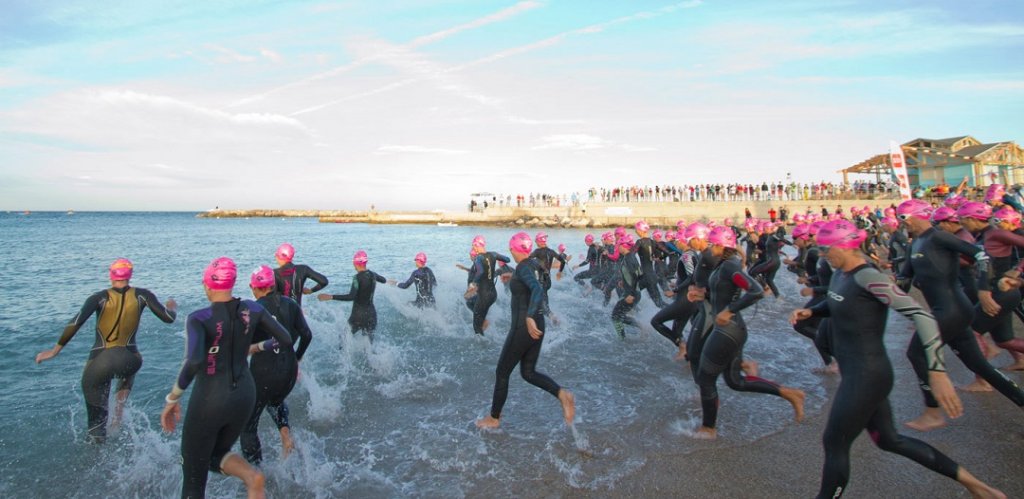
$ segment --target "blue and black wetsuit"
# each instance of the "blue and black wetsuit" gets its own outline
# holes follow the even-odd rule
[[[436,278],[429,267],[424,266],[415,270],[405,282],[396,284],[401,289],[405,289],[414,284],[417,294],[415,301],[411,303],[417,307],[420,308],[428,307],[433,308],[435,304],[435,298],[433,294],[433,289],[437,284]]]
[[[740,257],[736,255],[722,259],[709,278],[711,313],[706,319],[714,322],[718,313],[727,309],[734,314],[726,326],[715,324],[713,330],[704,343],[701,353],[697,382],[700,388],[704,427],[714,429],[716,425],[719,402],[717,387],[717,378],[724,373],[727,385],[734,390],[780,396],[780,387],[775,383],[753,376],[745,376],[741,369],[743,348],[747,339],[747,329],[740,312],[763,297],[763,288],[744,271]]]
[[[177,389],[184,391],[195,378],[195,383],[184,418],[181,448],[183,476],[182,498],[203,498],[209,471],[220,472],[223,463],[252,414],[256,399],[256,388],[247,360],[249,348],[254,341],[256,329],[262,329],[274,338],[262,343],[260,348],[264,350],[277,346],[282,349],[292,348],[291,334],[257,302],[235,298],[227,302],[215,302],[209,307],[189,314],[186,325],[186,359],[176,382]]]
[[[474,332],[479,335],[484,335],[483,325],[491,306],[495,303],[497,296],[495,287],[496,269],[497,262],[510,263],[510,258],[495,252],[485,252],[477,255],[470,273],[470,283],[476,285],[476,293],[473,311],[473,322]]]
[[[865,264],[849,272],[836,272],[832,279],[826,299],[811,307],[814,317],[831,317],[834,355],[842,370],[842,377],[832,403],[823,437],[825,455],[819,499],[840,497],[845,490],[850,474],[850,449],[854,440],[866,429],[877,446],[883,450],[905,456],[949,478],[956,479],[960,467],[938,450],[923,442],[897,433],[888,397],[893,385],[893,372],[883,340],[889,307],[915,322],[917,343],[922,345],[927,371],[945,371],[941,351],[942,342],[935,319],[875,268]]]
[[[640,300],[640,288],[642,275],[637,257],[632,253],[622,254],[619,260],[619,265],[623,292],[623,296],[617,303],[613,309],[611,316],[614,329],[621,339],[625,339],[625,325],[639,327],[638,323],[628,314]],[[627,297],[633,297],[633,303],[627,303]]]
[[[646,288],[649,295],[656,306],[660,308],[665,306],[661,296],[655,263],[657,250],[654,241],[648,237],[642,237],[635,243],[635,253],[639,259],[640,271],[640,289]]]
[[[912,278],[915,286],[921,289],[939,326],[942,339],[971,371],[980,376],[1017,405],[1024,406],[1024,394],[1018,386],[990,365],[982,353],[969,326],[972,320],[973,309],[958,281],[959,255],[974,257],[979,273],[978,291],[986,291],[989,287],[989,258],[976,247],[944,231],[930,228],[914,239],[908,260],[899,279],[902,285]],[[939,408],[926,379],[928,370],[924,347],[916,335],[908,348],[907,355],[918,377],[927,407]]]
[[[293,388],[298,374],[298,364],[307,349],[312,338],[312,333],[305,319],[301,307],[293,300],[274,292],[256,300],[260,305],[289,331],[295,349],[278,347],[255,353],[250,357],[250,368],[256,389],[256,402],[250,418],[240,438],[243,455],[250,463],[257,464],[262,461],[261,443],[258,436],[258,424],[265,408],[279,430],[289,426],[289,410],[285,400]],[[259,327],[255,332],[253,339],[257,342],[263,342],[270,339],[270,333]]]
[[[529,334],[526,322],[527,318],[533,318],[538,329],[544,332],[545,326],[543,308],[545,292],[539,278],[545,271],[538,260],[531,257],[518,263],[510,282],[511,296],[511,314],[512,320],[509,332],[500,354],[495,373],[496,377],[490,414],[494,419],[500,419],[502,410],[507,398],[510,374],[518,363],[523,379],[557,397],[560,387],[556,382],[536,369],[544,336],[535,340]]]
[[[349,293],[342,295],[332,295],[332,300],[353,302],[351,313],[348,320],[352,333],[362,332],[368,336],[372,342],[374,333],[377,323],[377,315],[373,300],[376,283],[386,283],[387,279],[369,270],[361,270],[353,278]]]
[[[292,298],[301,306],[304,286],[306,280],[313,280],[317,285],[310,289],[312,294],[326,287],[329,283],[328,278],[310,268],[309,266],[301,264],[294,264],[289,262],[274,270],[275,277],[276,291],[287,297]]]
[[[147,306],[157,318],[166,323],[173,323],[177,313],[165,309],[153,293],[143,288],[126,287],[122,288],[112,288],[95,293],[86,300],[79,312],[64,329],[57,343],[63,348],[91,316],[97,315],[94,344],[82,374],[81,383],[87,410],[88,435],[93,441],[101,442],[105,439],[111,383],[114,378],[120,379],[116,391],[131,390],[135,375],[142,366],[142,358],[134,341],[143,311]]]

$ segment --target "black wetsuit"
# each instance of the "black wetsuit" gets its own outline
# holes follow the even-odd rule
[[[611,316],[614,329],[621,339],[625,339],[625,325],[639,327],[638,323],[628,314],[636,305],[640,299],[640,281],[642,277],[639,263],[636,256],[632,253],[620,255],[619,262],[620,273],[623,286],[623,296],[613,309]],[[632,303],[627,302],[628,297],[634,298]]]
[[[602,266],[602,290],[604,294],[604,305],[608,305],[610,301],[612,291],[617,290],[618,295],[622,296],[621,279],[621,275],[619,269],[619,260],[620,256],[615,245],[605,245],[605,250],[603,257],[605,262]]]
[[[658,251],[654,241],[647,237],[642,237],[636,242],[634,251],[639,259],[641,273],[640,278],[641,283],[640,288],[646,288],[649,295],[656,306],[660,308],[665,306],[661,296],[658,280],[658,276],[655,266],[656,255]]]
[[[827,296],[827,291],[832,273],[832,269],[825,258],[820,257],[820,250],[815,246],[809,246],[805,251],[801,275],[807,279],[806,286],[812,289],[813,293],[809,301],[805,303],[804,308],[811,308],[825,300]],[[798,321],[793,327],[795,331],[808,338],[814,343],[825,364],[830,365],[832,357],[827,348],[828,341],[827,334],[827,319],[817,316]]]
[[[913,240],[908,262],[900,277],[901,284],[912,277],[914,285],[921,289],[938,323],[942,339],[971,371],[982,377],[1005,396],[1019,406],[1024,406],[1024,394],[1019,387],[990,365],[982,353],[969,326],[972,320],[973,309],[958,281],[959,259],[960,254],[974,257],[979,268],[979,291],[988,290],[989,259],[976,247],[946,232],[931,227]],[[931,392],[927,379],[927,366],[924,349],[919,338],[915,336],[906,353],[918,377],[927,406],[933,408],[939,407]]]
[[[387,279],[369,270],[361,270],[353,278],[351,288],[349,293],[342,295],[332,295],[332,300],[353,302],[351,313],[348,320],[352,333],[363,332],[372,340],[377,323],[377,315],[373,300],[376,283],[386,283]]]
[[[144,308],[149,307],[153,314],[165,323],[173,323],[177,313],[166,310],[153,293],[143,288],[126,287],[121,289],[112,288],[95,293],[86,300],[79,312],[65,328],[57,343],[63,348],[91,316],[97,315],[94,344],[84,368],[81,383],[87,410],[88,435],[98,443],[105,439],[108,414],[109,394],[112,380],[117,377],[119,381],[116,391],[131,390],[135,375],[142,365],[142,358],[136,346],[135,338]]]
[[[545,291],[545,304],[544,302],[545,313],[550,313],[548,302],[547,291],[550,290],[552,284],[550,273],[554,261],[557,260],[560,262],[558,272],[561,273],[566,265],[566,260],[559,254],[547,246],[537,248],[531,253],[530,257],[536,259],[541,265],[541,267],[544,271],[540,278],[541,283]]]
[[[183,476],[182,498],[204,498],[208,471],[221,472],[221,466],[250,418],[256,399],[256,388],[247,361],[248,351],[255,337],[255,329],[262,328],[275,338],[264,343],[262,348],[272,347],[274,340],[280,349],[292,348],[290,333],[256,302],[234,298],[227,302],[218,302],[189,315],[186,325],[187,342],[185,362],[176,381],[177,388],[183,390],[195,379],[195,383],[184,418],[181,448]]]
[[[309,266],[301,264],[297,265],[289,262],[274,270],[275,278],[276,291],[295,300],[301,307],[304,286],[307,279],[312,280],[317,283],[311,290],[311,294],[319,291],[326,287],[329,283],[328,278],[310,268]]]
[[[493,252],[484,252],[477,256],[470,272],[470,283],[476,284],[476,293],[473,311],[473,324],[474,332],[479,335],[484,335],[483,323],[486,319],[490,307],[495,303],[497,296],[495,285],[496,269],[497,262],[509,263],[510,259],[506,256]]]
[[[992,297],[1001,308],[995,316],[986,314],[979,303],[975,307],[972,329],[979,334],[991,333],[992,339],[1001,347],[1018,353],[1024,353],[1024,339],[1015,338],[1012,320],[1012,312],[1021,304],[1021,293],[1019,288],[1012,288],[1007,291],[1000,290],[997,285],[998,281],[1007,271],[1014,270],[1018,263],[1018,253],[1024,246],[1024,236],[997,227],[993,227],[983,232],[981,241],[992,262],[988,277]]]
[[[781,261],[779,252],[782,244],[781,238],[775,234],[767,234],[762,236],[758,244],[761,251],[759,258],[759,263],[749,270],[750,275],[760,280],[763,284],[770,288],[773,294],[776,298],[780,297],[778,289],[774,282],[774,278],[781,265]]]
[[[396,285],[401,289],[406,289],[414,283],[417,295],[413,305],[419,308],[429,307],[432,308],[435,306],[435,298],[433,294],[433,289],[437,284],[435,276],[429,267],[424,266],[415,270],[405,282]]]
[[[682,332],[685,325],[694,314],[701,302],[691,302],[687,297],[689,285],[692,284],[692,277],[699,255],[695,250],[687,250],[678,261],[676,273],[676,283],[672,290],[674,294],[673,302],[658,311],[651,320],[651,325],[662,335],[678,347],[682,342]],[[673,319],[673,328],[666,327],[664,323]]]
[[[760,237],[755,237],[753,233],[748,232],[744,237],[743,240],[745,244],[745,265],[748,267],[752,267],[757,262],[759,257],[757,252],[758,250],[758,244],[760,240]]]
[[[582,266],[588,266],[587,270],[577,273],[574,277],[574,281],[575,281],[582,286],[584,285],[583,279],[594,279],[599,271],[598,262],[600,255],[601,247],[596,243],[592,243],[588,248],[586,260],[579,265]]]
[[[709,278],[711,313],[706,320],[715,322],[717,314],[727,309],[734,314],[727,325],[721,326],[716,323],[713,330],[703,344],[697,381],[700,387],[704,427],[714,429],[716,425],[719,400],[716,386],[718,377],[724,373],[727,385],[735,391],[780,395],[779,385],[757,377],[743,375],[741,368],[743,348],[747,339],[747,330],[740,312],[763,297],[763,288],[745,272],[739,256],[722,259]]]
[[[544,336],[535,340],[529,334],[526,322],[527,318],[533,318],[538,329],[545,331],[543,307],[545,292],[539,278],[545,271],[540,262],[531,257],[518,263],[510,282],[511,296],[511,323],[509,332],[500,354],[495,373],[496,378],[490,414],[493,418],[500,419],[502,410],[507,398],[509,379],[514,368],[518,363],[523,379],[557,397],[560,387],[556,382],[536,369]]]
[[[889,254],[888,258],[893,268],[893,272],[898,274],[907,260],[907,254],[910,250],[910,241],[905,229],[900,227],[890,235],[889,242]]]
[[[832,278],[827,299],[811,308],[814,317],[831,317],[834,355],[842,371],[842,377],[834,398],[823,437],[825,455],[819,499],[839,498],[845,490],[850,474],[850,448],[853,441],[866,429],[878,448],[905,456],[940,474],[955,479],[959,469],[958,465],[936,449],[921,441],[897,433],[888,397],[893,385],[893,372],[883,340],[889,307],[915,322],[917,329],[917,342],[922,345],[927,370],[945,371],[941,356],[941,339],[935,319],[903,292],[885,275],[866,263],[848,273],[837,271]]]
[[[253,354],[250,359],[250,368],[256,389],[256,402],[250,418],[240,438],[243,455],[250,463],[257,464],[262,461],[261,443],[258,436],[258,424],[265,408],[279,430],[289,426],[289,410],[285,400],[293,388],[297,378],[298,366],[312,338],[312,333],[304,317],[301,307],[293,300],[274,292],[257,300],[290,334],[295,349],[278,347]],[[261,328],[256,330],[253,339],[256,343],[271,339],[267,331]]]
[[[711,312],[711,303],[705,294],[705,299],[697,303],[695,312],[691,320],[691,330],[686,342],[687,349],[686,358],[690,364],[692,376],[695,383],[698,381],[699,365],[703,347],[714,326],[714,319]],[[714,256],[709,247],[699,254],[694,267],[692,282],[695,287],[702,290],[708,291],[710,277],[718,265],[720,259]]]

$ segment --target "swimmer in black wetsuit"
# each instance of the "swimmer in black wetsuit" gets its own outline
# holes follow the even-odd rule
[[[97,315],[94,345],[84,368],[81,383],[87,410],[88,437],[94,442],[102,444],[107,434],[108,407],[111,383],[114,378],[120,379],[116,391],[116,410],[111,426],[118,426],[122,410],[132,388],[135,375],[142,365],[142,358],[136,346],[135,338],[143,310],[148,306],[154,315],[166,323],[172,323],[176,317],[177,305],[172,298],[163,306],[153,293],[145,289],[130,287],[129,282],[134,267],[128,259],[119,259],[110,266],[109,273],[111,288],[94,294],[88,298],[77,315],[65,328],[58,342],[52,349],[41,352],[36,356],[36,363],[40,363],[56,356],[91,316]]]
[[[250,417],[256,400],[256,388],[246,359],[258,328],[264,329],[274,338],[258,344],[259,351],[275,348],[292,348],[291,335],[258,303],[231,297],[237,273],[235,265],[229,258],[222,257],[213,261],[204,272],[203,280],[210,306],[189,314],[186,324],[186,351],[185,362],[171,391],[165,398],[166,404],[161,414],[161,425],[166,432],[172,432],[181,417],[180,399],[192,381],[196,381],[185,416],[181,447],[183,479],[181,498],[203,498],[209,471],[219,472],[242,479],[250,497],[263,497],[265,479],[262,473],[248,464],[243,457],[230,452]]]
[[[980,241],[992,262],[988,278],[990,282],[990,296],[996,304],[996,308],[984,308],[980,302],[975,307],[974,320],[971,328],[979,335],[990,333],[997,346],[1011,352],[1017,361],[1011,368],[1019,367],[1024,356],[1024,339],[1015,338],[1011,312],[1021,303],[1021,293],[1018,287],[999,282],[1005,278],[1014,284],[1018,283],[1024,261],[1017,256],[1024,248],[1024,236],[1013,232],[1020,227],[1021,215],[1009,206],[1005,206],[991,216],[996,225],[982,232]],[[976,391],[991,391],[991,387],[976,382],[981,387]]]
[[[854,440],[866,429],[879,448],[905,456],[936,472],[957,480],[975,497],[1005,497],[998,491],[981,482],[942,453],[923,442],[897,433],[888,397],[893,385],[893,372],[883,340],[889,307],[915,322],[919,340],[925,347],[930,383],[936,398],[951,417],[959,417],[962,407],[947,375],[942,359],[940,334],[935,320],[912,299],[895,286],[889,278],[870,265],[858,247],[866,234],[847,221],[833,221],[819,231],[819,244],[826,256],[838,270],[831,282],[827,300],[793,312],[789,320],[794,324],[815,316],[832,318],[833,352],[842,369],[842,378],[834,398],[823,437],[825,458],[818,499],[837,498],[845,492],[850,472],[850,449]]]
[[[357,272],[352,281],[350,292],[344,295],[322,294],[318,295],[319,301],[352,301],[353,305],[348,321],[353,335],[362,331],[373,343],[373,336],[377,323],[377,315],[373,300],[376,283],[386,283],[387,279],[366,268],[368,257],[365,251],[359,249],[353,257],[353,265]]]
[[[675,298],[673,302],[657,312],[651,320],[651,325],[663,336],[671,341],[677,348],[676,360],[681,360],[685,358],[687,350],[686,342],[682,339],[682,331],[704,300],[694,300],[688,289],[693,283],[693,276],[700,253],[708,248],[707,237],[709,230],[706,225],[696,222],[686,228],[684,232],[680,233],[677,239],[688,243],[688,249],[684,252],[677,265],[675,285],[670,289],[665,291],[665,297]],[[670,320],[674,321],[672,327],[667,327],[664,323]]]
[[[327,278],[306,265],[292,263],[295,253],[293,246],[288,243],[284,243],[276,250],[275,257],[279,267],[274,270],[276,281],[277,291],[283,295],[293,299],[301,306],[303,295],[314,293],[321,290],[327,286],[329,282]],[[317,284],[312,288],[305,288],[305,280],[313,280]]]
[[[297,379],[299,364],[312,338],[312,333],[304,317],[301,307],[292,299],[281,295],[275,290],[275,278],[272,268],[262,265],[250,277],[250,287],[259,304],[289,331],[295,349],[281,347],[260,351],[257,343],[250,347],[250,368],[256,389],[256,402],[250,418],[240,437],[243,455],[251,464],[259,464],[262,460],[262,447],[258,435],[258,424],[265,408],[277,427],[282,443],[282,459],[286,458],[294,447],[290,434],[289,409],[285,399],[290,393]],[[253,340],[259,343],[271,339],[265,329],[256,329]]]
[[[800,265],[798,283],[806,286],[800,290],[800,295],[811,298],[803,307],[810,309],[815,305],[825,300],[828,285],[831,275],[831,268],[826,260],[820,257],[820,251],[816,244],[816,234],[822,223],[802,224],[795,227],[793,233],[794,245],[802,250],[803,260],[795,262]],[[826,318],[816,317],[810,317],[799,321],[793,325],[795,331],[811,340],[815,345],[826,367],[823,372],[830,374],[838,374],[838,364],[834,363],[827,347],[828,324]]]
[[[634,229],[639,239],[636,242],[634,252],[639,259],[640,275],[638,276],[640,281],[639,289],[646,288],[649,295],[654,303],[659,308],[663,308],[665,304],[659,289],[657,272],[655,271],[656,249],[655,242],[648,235],[650,228],[646,221],[641,220],[635,223]]]
[[[780,298],[779,291],[774,282],[774,278],[781,265],[780,254],[779,252],[784,240],[781,236],[770,228],[770,224],[765,224],[761,230],[762,234],[758,246],[760,252],[759,261],[756,265],[749,270],[749,274],[753,277],[758,279],[764,285],[768,287],[777,300]]]
[[[544,271],[539,262],[531,256],[532,242],[528,234],[521,232],[514,235],[510,241],[510,251],[517,264],[510,286],[512,293],[511,307],[512,323],[498,361],[492,404],[489,415],[477,421],[476,425],[481,428],[497,428],[500,424],[502,410],[507,398],[509,377],[518,363],[523,379],[557,397],[562,407],[564,420],[571,426],[574,420],[575,406],[573,394],[542,373],[535,371],[543,341],[544,325],[543,303],[544,290],[537,277]]]
[[[631,236],[626,235],[618,240],[619,266],[623,292],[623,296],[614,307],[611,314],[611,318],[614,329],[620,339],[625,339],[625,326],[628,325],[639,328],[639,324],[629,313],[640,299],[640,282],[641,276],[640,265],[637,258],[633,253],[635,244]]]
[[[567,262],[563,257],[553,250],[547,247],[548,234],[542,232],[538,232],[535,238],[537,246],[530,256],[540,262],[541,266],[544,271],[540,277],[541,283],[545,289],[544,304],[545,314],[551,318],[556,327],[559,321],[551,314],[547,293],[550,289],[552,284],[550,273],[555,260],[559,260],[559,267],[556,276],[556,280],[561,280],[564,268]]]
[[[477,254],[472,267],[469,271],[469,283],[465,296],[475,300],[473,311],[473,326],[475,334],[483,335],[485,330],[489,327],[489,323],[486,319],[489,310],[496,300],[497,294],[495,287],[496,266],[499,262],[503,264],[511,261],[508,257],[495,252],[486,251],[485,243],[481,240],[478,244],[474,241],[474,250]]]
[[[425,253],[419,252],[414,259],[417,268],[404,283],[394,283],[401,289],[406,289],[414,283],[417,295],[413,305],[419,308],[427,307],[432,309],[435,305],[435,298],[433,294],[433,289],[437,284],[436,278],[430,268],[426,266],[427,258]]]
[[[719,226],[710,232],[708,237],[712,253],[721,259],[709,279],[710,300],[715,327],[704,343],[701,354],[697,379],[700,388],[703,417],[702,425],[697,429],[696,438],[715,439],[719,399],[716,385],[718,377],[724,373],[727,384],[736,391],[770,394],[783,398],[793,406],[796,422],[803,420],[803,404],[805,396],[803,391],[782,386],[755,376],[742,374],[742,351],[747,339],[747,330],[740,312],[761,298],[764,292],[758,283],[745,272],[736,247],[735,235],[730,228]]]
[[[931,206],[920,200],[910,200],[902,203],[897,210],[900,218],[914,237],[908,261],[896,281],[907,290],[911,281],[922,291],[938,324],[943,340],[970,370],[979,375],[1019,407],[1024,407],[1024,394],[1019,387],[990,365],[981,352],[969,327],[973,314],[971,305],[958,281],[959,255],[966,255],[974,259],[978,268],[979,301],[983,307],[996,306],[989,289],[989,258],[982,250],[946,232],[933,228],[929,219],[932,213]],[[928,384],[928,375],[924,347],[916,336],[908,348],[907,355],[917,375],[926,403],[925,411],[921,416],[904,424],[915,430],[926,431],[944,426],[946,422]]]
[[[591,284],[593,284],[593,280],[597,275],[600,269],[598,261],[602,250],[601,246],[595,243],[593,234],[587,234],[584,239],[588,247],[586,259],[582,262],[574,267],[576,269],[587,266],[587,270],[577,273],[574,277],[574,281],[581,286],[586,286],[583,279],[591,279]]]

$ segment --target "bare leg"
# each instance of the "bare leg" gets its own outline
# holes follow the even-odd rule
[[[294,450],[294,445],[293,441],[290,436],[290,431],[289,427],[285,426],[279,430],[282,443],[282,459],[287,458],[290,453]]]
[[[975,381],[970,384],[960,387],[960,390],[967,392],[993,392],[993,387],[989,383],[979,376],[975,375]]]
[[[573,424],[575,413],[575,403],[573,394],[564,388],[559,390],[558,394],[558,398],[561,404],[563,412],[563,416],[567,425],[571,426]]]
[[[237,454],[231,453],[224,460],[221,467],[224,474],[237,477],[241,479],[246,487],[249,499],[265,499],[265,478],[262,472],[252,466],[243,458]]]
[[[802,390],[785,387],[780,387],[779,391],[781,397],[791,403],[793,407],[795,415],[795,422],[801,422],[804,418],[804,408],[805,394]]]
[[[759,365],[756,361],[748,360],[744,360],[741,364],[741,369],[746,376],[752,376],[757,377],[759,373]]]
[[[1012,371],[1024,371],[1024,354],[1017,352],[1011,350],[1010,352],[1015,362],[1012,364],[1004,368],[1005,370]]]
[[[703,426],[700,426],[696,431],[693,436],[693,437],[698,439],[713,440],[717,438],[717,433],[716,429]]]
[[[982,499],[1006,499],[1007,496],[1002,492],[986,484],[975,477],[965,469],[961,467],[958,472],[956,479],[970,492],[973,498]]]
[[[115,393],[116,401],[114,414],[109,426],[112,429],[119,428],[122,419],[124,406],[130,393],[131,389],[122,389]]]
[[[681,361],[685,359],[687,351],[686,343],[681,341],[679,345],[678,350],[674,358],[677,361]]]
[[[940,408],[926,407],[924,412],[918,418],[904,423],[906,427],[919,431],[925,432],[946,426],[947,422]]]

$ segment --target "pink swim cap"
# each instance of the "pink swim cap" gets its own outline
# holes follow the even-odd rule
[[[584,239],[585,240],[585,244],[589,245],[593,244],[594,240],[594,236],[591,234],[587,234]]]
[[[728,227],[721,226],[715,228],[710,231],[707,238],[710,243],[722,246],[728,248],[735,249],[737,246],[735,233]]]
[[[959,219],[954,209],[947,206],[943,206],[936,209],[933,213],[931,217],[931,221],[936,222],[948,221],[949,222],[959,222]]]
[[[235,283],[237,275],[237,269],[235,264],[229,257],[221,257],[212,261],[205,270],[203,276],[203,282],[206,287],[213,290],[231,290]]]
[[[635,244],[633,237],[627,234],[620,238],[618,242],[618,246],[627,250],[632,250]]]
[[[558,248],[558,252],[560,253],[564,253],[566,249],[566,248],[565,244],[559,244]]]
[[[813,222],[809,225],[808,235],[812,236],[817,236],[821,228],[829,222],[821,220],[817,220]]]
[[[994,200],[998,200],[1001,201],[1005,193],[1005,188],[1003,184],[991,184],[988,188],[985,195],[984,200],[987,203]]]
[[[261,265],[251,274],[250,281],[250,288],[265,288],[275,286],[275,277],[273,271],[269,266]]]
[[[884,227],[894,230],[899,227],[899,222],[896,218],[892,217],[884,217],[881,222]]]
[[[650,230],[649,224],[645,220],[640,220],[635,223],[634,228],[636,232],[646,232]]]
[[[806,217],[802,214],[796,213],[792,218],[793,222],[797,224],[804,222],[805,218]]]
[[[546,244],[548,239],[548,235],[544,232],[540,232],[536,234],[535,239],[537,244]]]
[[[275,259],[288,263],[292,261],[294,257],[295,251],[294,247],[288,243],[282,243],[277,249],[275,253]]]
[[[961,206],[957,211],[957,214],[960,219],[971,218],[983,221],[987,221],[992,216],[992,208],[990,205],[980,202],[968,201]]]
[[[850,211],[851,215],[855,216],[860,214],[861,212],[859,208],[854,206],[855,207],[851,207],[849,211]]]
[[[733,219],[729,217],[725,217],[723,221],[723,224],[727,226],[732,226],[733,224]]]
[[[794,227],[792,234],[793,238],[805,240],[809,238],[809,224],[799,224]]]
[[[887,217],[895,218],[896,216],[896,209],[892,207],[889,207],[884,210],[884,216]]]
[[[486,248],[486,242],[483,236],[478,235],[473,238],[472,243],[470,247],[483,249]]]
[[[603,234],[602,235],[602,241],[606,243],[612,243],[615,241],[615,237],[613,233],[611,232],[607,232]]]
[[[821,227],[817,235],[817,242],[819,246],[842,248],[843,249],[851,249],[858,248],[867,237],[866,231],[858,229],[855,224],[844,220],[836,220],[828,223]]]
[[[133,265],[130,260],[123,258],[119,258],[112,263],[109,268],[109,277],[111,281],[128,280],[132,277],[133,269]]]
[[[685,220],[679,219],[676,224],[677,230],[681,230],[685,229],[686,225],[686,224]]]
[[[695,221],[685,228],[684,238],[687,242],[695,238],[699,240],[707,240],[711,229],[704,224]]]
[[[868,206],[864,206],[861,212],[866,215],[871,213],[873,210]]]
[[[366,252],[362,250],[358,250],[353,257],[353,264],[359,266],[365,266],[368,262],[368,256]]]
[[[922,200],[916,199],[912,199],[902,202],[897,208],[897,213],[901,219],[905,219],[911,216],[926,220],[929,220],[933,212],[932,206],[928,203]]]
[[[656,229],[652,234],[652,239],[655,241],[661,241],[662,237],[662,233],[661,231]]]
[[[676,238],[676,232],[669,230],[667,230],[664,235],[665,240],[668,241],[674,241]]]
[[[959,195],[953,195],[948,197],[943,201],[944,205],[954,209],[957,209],[964,204],[968,200],[964,197]]]
[[[619,226],[614,229],[614,235],[616,239],[620,238],[625,235],[626,235],[626,229],[623,227]]]
[[[1016,226],[1020,224],[1021,218],[1021,214],[1009,206],[1004,206],[992,214],[992,218],[997,222],[1008,222]]]
[[[525,232],[519,232],[512,236],[509,242],[510,251],[517,253],[528,255],[532,252],[533,246],[533,241],[530,236],[530,235]]]
[[[414,258],[414,262],[419,263],[423,265],[425,265],[427,261],[427,256],[424,252],[420,252],[416,254]]]

